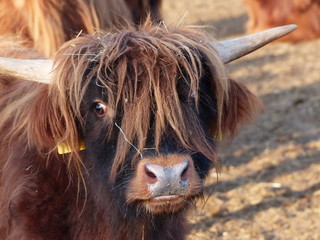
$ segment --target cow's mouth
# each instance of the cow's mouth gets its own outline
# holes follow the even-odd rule
[[[151,202],[152,201],[159,202],[166,201],[167,201],[167,202],[176,200],[182,197],[183,196],[175,195],[166,195],[164,196],[160,196],[152,198]]]
[[[185,196],[173,195],[163,195],[165,196],[160,196],[152,198],[146,201],[145,202],[145,206],[147,210],[155,214],[164,213],[170,213],[175,212],[183,208],[184,205],[188,202],[185,198]]]

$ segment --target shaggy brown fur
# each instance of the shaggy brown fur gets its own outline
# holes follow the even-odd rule
[[[131,29],[75,38],[65,44],[56,56],[53,83],[49,85],[26,82],[16,79],[1,78],[0,83],[7,85],[0,89],[0,164],[1,168],[0,203],[0,239],[185,239],[185,211],[196,196],[185,199],[185,204],[174,213],[149,213],[138,203],[127,205],[125,193],[137,163],[152,146],[155,156],[165,154],[163,145],[174,146],[174,153],[190,153],[197,171],[202,180],[213,166],[218,170],[213,136],[221,135],[227,139],[233,137],[241,124],[250,120],[259,106],[259,101],[245,86],[230,79],[223,65],[203,34],[190,29],[158,27],[147,23],[139,30]],[[92,109],[92,104],[98,100],[105,103],[112,113],[98,119]],[[61,143],[69,145],[72,150],[72,154],[58,155],[56,148]],[[85,141],[88,150],[78,152],[81,139]]]
[[[248,0],[244,0],[248,7],[249,19],[247,26],[248,32],[256,32],[270,28],[288,24],[297,24],[298,28],[295,32],[280,39],[277,41],[289,41],[296,42],[318,38],[320,37],[320,0]]]
[[[127,21],[131,21],[131,14],[123,0],[39,0],[35,1],[21,0],[0,0],[0,35],[19,35],[25,42],[26,46],[35,49],[46,56],[52,56],[64,42],[76,36],[81,31],[88,33],[92,33],[99,30],[109,28]]]
[[[35,1],[19,0],[0,0],[0,35],[20,36],[20,40],[24,41],[24,45],[28,47],[36,50],[45,56],[49,57],[53,55],[65,41],[69,40],[81,32],[90,34],[97,31],[108,29],[131,22],[138,24],[145,21],[149,13],[154,22],[159,22],[161,18],[160,14],[161,0],[39,0]]]

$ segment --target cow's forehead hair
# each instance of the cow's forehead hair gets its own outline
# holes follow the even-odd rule
[[[113,109],[122,110],[122,121],[116,123],[126,135],[126,140],[119,132],[117,144],[117,149],[113,169],[113,177],[121,167],[127,154],[131,147],[127,140],[134,142],[137,148],[142,152],[145,146],[150,127],[150,122],[153,118],[155,146],[157,150],[161,139],[166,128],[170,127],[184,147],[189,150],[201,152],[210,159],[215,162],[215,155],[200,125],[196,109],[191,109],[187,103],[182,101],[179,97],[178,87],[180,83],[188,87],[188,94],[194,98],[197,106],[198,98],[199,81],[204,74],[203,63],[211,70],[205,74],[212,80],[215,90],[214,96],[217,100],[218,115],[222,112],[221,110],[224,100],[227,96],[228,83],[225,68],[203,34],[194,30],[185,28],[174,28],[169,31],[167,27],[155,26],[147,22],[141,29],[128,29],[111,33],[79,37],[66,44],[57,55],[55,59],[56,68],[52,91],[56,91],[59,96],[67,102],[66,106],[71,109],[78,119],[82,119],[80,108],[81,103],[91,81],[97,81],[98,86],[103,86],[108,97],[108,105]],[[190,131],[198,132],[191,137]],[[74,119],[74,116],[65,116],[69,118]],[[219,115],[217,121],[222,118]]]

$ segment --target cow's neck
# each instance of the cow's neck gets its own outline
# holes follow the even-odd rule
[[[138,214],[136,210],[119,208],[124,205],[118,203],[116,199],[111,199],[111,197],[106,195],[104,200],[100,199],[98,203],[96,196],[91,199],[87,199],[85,210],[82,212],[80,217],[74,222],[74,226],[72,230],[73,239],[82,240],[92,239],[93,240],[109,239],[116,240],[137,240],[141,239],[146,240],[152,239],[153,240],[181,240],[186,238],[184,238],[186,231],[186,222],[185,218],[186,212],[185,210],[181,212],[163,215],[152,215],[141,209]],[[77,214],[80,212],[77,209]]]

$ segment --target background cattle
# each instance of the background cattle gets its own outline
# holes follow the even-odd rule
[[[289,24],[297,24],[299,28],[292,34],[291,34],[279,40],[282,41],[289,41],[296,42],[318,38],[320,37],[320,0],[248,0],[244,0],[247,6],[249,18],[247,28],[249,32],[255,32],[278,26]]]
[[[231,79],[222,65],[263,45],[259,40],[241,38],[239,45],[233,40],[213,44],[201,33],[190,29],[155,26],[147,23],[138,30],[130,26],[124,30],[79,37],[67,42],[55,56],[53,73],[43,71],[52,64],[51,60],[32,61],[28,60],[1,59],[0,118],[0,164],[1,168],[0,203],[0,238],[7,239],[184,239],[187,231],[185,216],[192,203],[202,195],[204,179],[212,168],[219,170],[219,164],[216,155],[217,140],[212,136],[222,135],[226,139],[233,137],[241,124],[249,121],[260,106],[259,100],[242,84]],[[24,80],[48,80],[49,84],[24,81]],[[15,49],[26,55],[27,49],[20,50],[17,43]],[[6,68],[2,63],[9,63],[11,68]],[[266,38],[269,33],[263,33],[261,38]],[[29,74],[22,73],[23,67]],[[283,34],[276,30],[278,36]]]
[[[81,32],[90,34],[100,30],[105,30],[117,26],[133,22],[137,24],[144,20],[150,11],[153,21],[160,21],[160,10],[161,0],[145,0],[141,1],[131,0],[41,0],[34,1],[20,0],[0,0],[0,36],[6,35],[6,39],[10,36],[19,39],[26,47],[34,49],[43,55],[48,57],[53,55],[65,41],[69,40]]]

